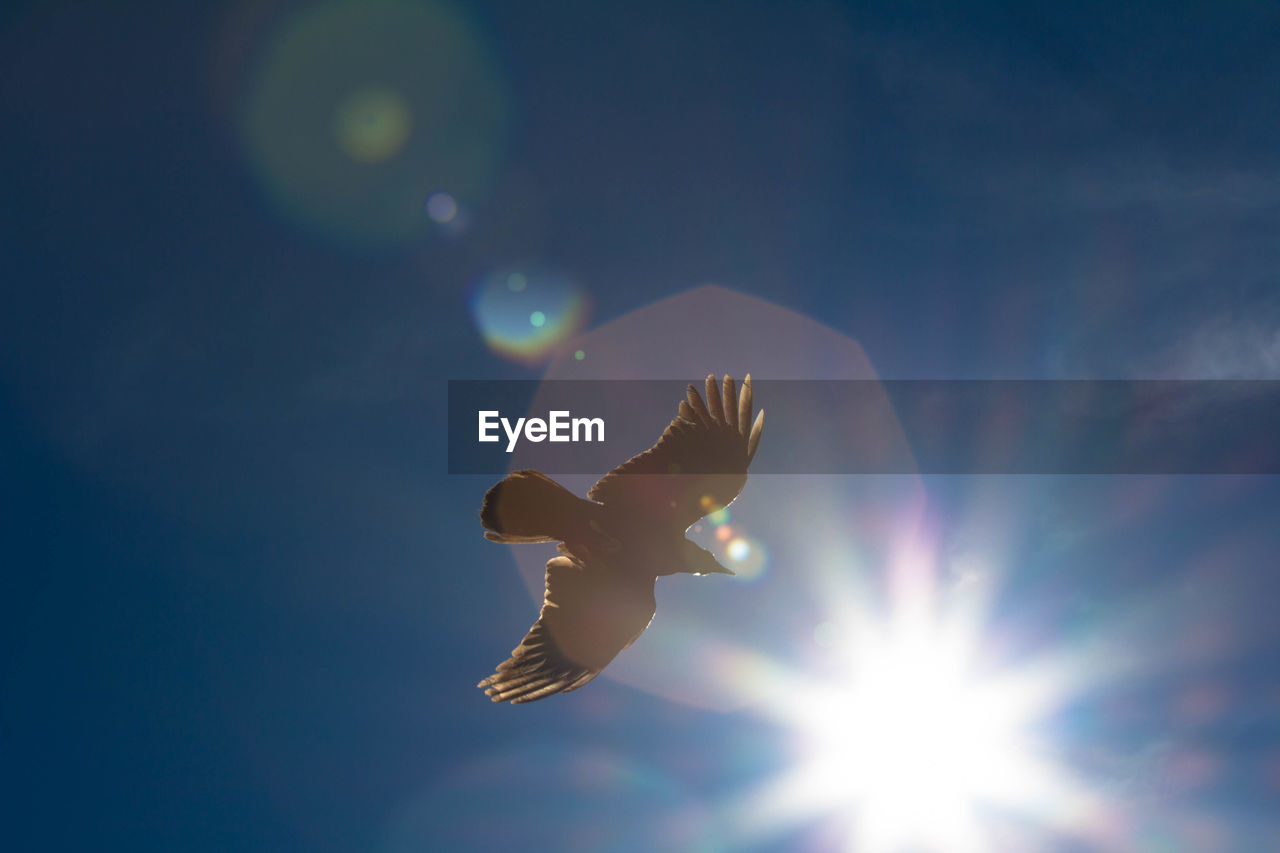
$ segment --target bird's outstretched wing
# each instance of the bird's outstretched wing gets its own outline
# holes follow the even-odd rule
[[[652,577],[640,580],[588,567],[568,553],[547,562],[545,598],[539,618],[507,660],[496,666],[496,672],[478,684],[494,702],[525,703],[579,688],[600,673],[618,653],[627,647],[647,628],[656,610]]]
[[[752,387],[749,373],[744,380],[740,397],[731,377],[725,375],[722,388],[718,388],[714,375],[706,377],[706,404],[693,385],[687,388],[687,399],[680,402],[678,412],[654,447],[630,459],[607,474],[590,489],[589,498],[609,506],[633,508],[648,517],[664,518],[684,529],[705,515],[730,504],[745,486],[748,467],[756,451],[763,427],[763,409],[752,422]]]

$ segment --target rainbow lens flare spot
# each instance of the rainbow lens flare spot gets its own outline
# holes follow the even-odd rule
[[[475,288],[471,301],[472,317],[487,345],[496,353],[508,359],[529,364],[537,364],[549,358],[566,339],[581,329],[587,314],[587,301],[581,288],[564,275],[546,270],[520,270],[502,269],[487,275]]]

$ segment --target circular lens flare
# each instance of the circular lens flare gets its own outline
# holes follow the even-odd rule
[[[585,296],[581,289],[565,276],[544,270],[501,269],[485,277],[474,290],[471,307],[473,318],[485,341],[493,351],[509,359],[529,364],[537,364],[554,354],[565,341],[580,329],[586,318],[587,308]]]
[[[456,200],[446,192],[436,192],[427,198],[426,209],[429,217],[438,224],[446,224],[454,221],[458,214],[459,210]]]
[[[721,535],[714,519],[703,520],[688,533],[740,578],[712,577],[662,599],[659,620],[607,668],[602,676],[692,707],[727,710],[765,704],[783,689],[773,680],[789,668],[758,651],[771,644],[787,645],[796,620],[788,618],[808,602],[839,598],[827,587],[836,581],[822,560],[813,531],[846,529],[831,509],[856,498],[859,517],[881,518],[894,508],[920,503],[920,489],[915,477],[886,484],[847,486],[830,478],[800,483],[786,477],[757,479],[754,475],[732,510],[732,529]],[[771,378],[869,379],[876,375],[857,343],[803,315],[723,287],[706,286],[656,302],[573,339],[554,355],[544,379],[635,379],[696,381],[712,370],[740,377],[766,362]],[[728,541],[745,533],[750,544],[766,543],[767,567],[786,560],[789,588],[796,597],[758,613],[760,620],[743,618],[742,613],[759,601],[754,584],[741,582],[740,566],[723,552]],[[545,552],[531,549],[512,549],[512,557],[533,598],[540,606],[545,594]],[[599,475],[556,477],[577,494],[586,494]],[[677,407],[675,394],[657,418],[654,439]],[[530,410],[549,409],[549,387],[540,390]],[[757,408],[770,408],[768,393],[757,387]],[[528,331],[528,311],[544,310],[532,305],[517,320]],[[703,513],[720,509],[711,495]],[[874,542],[878,534],[867,532],[861,539]],[[863,508],[877,507],[876,516],[863,512]],[[691,657],[691,648],[706,651]],[[767,328],[768,335],[750,334]]]
[[[239,124],[246,154],[268,202],[290,221],[354,246],[379,247],[417,241],[443,220],[453,221],[446,207],[423,214],[423,201],[443,187],[462,209],[473,209],[487,198],[499,168],[507,124],[505,81],[480,29],[453,4],[428,0],[340,0],[302,5],[284,19],[244,82]]]
[[[730,562],[730,566],[739,579],[749,581],[758,580],[765,572],[767,563],[765,549],[760,543],[740,535],[729,541],[726,547],[726,552]]]
[[[356,92],[341,101],[335,112],[335,132],[339,145],[349,156],[358,161],[371,164],[384,161],[395,155],[408,139],[411,128],[411,118],[408,104],[402,96],[392,90],[370,89]]]

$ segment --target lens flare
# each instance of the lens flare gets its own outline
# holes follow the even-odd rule
[[[458,214],[459,208],[455,199],[446,192],[437,192],[429,196],[426,203],[426,209],[429,217],[438,224],[446,224],[454,221]]]
[[[586,318],[587,306],[583,291],[565,276],[544,270],[524,270],[502,269],[487,276],[475,289],[472,300],[472,316],[485,341],[493,351],[507,358],[529,364],[538,364],[554,354],[562,343],[580,329]]]
[[[739,535],[729,541],[725,551],[731,563],[731,567],[739,579],[747,581],[754,581],[763,576],[767,566],[766,553],[763,544]]]
[[[888,509],[920,501],[917,480],[770,477],[753,474],[742,496],[733,504],[731,530],[709,518],[695,525],[688,535],[735,573],[740,569],[722,550],[737,535],[752,543],[754,555],[765,555],[768,572],[755,584],[724,576],[701,578],[678,576],[659,582],[660,613],[644,636],[614,660],[601,676],[680,703],[725,712],[763,701],[780,690],[775,676],[788,672],[784,651],[768,654],[769,667],[727,665],[744,657],[764,659],[763,649],[790,649],[797,621],[791,616],[835,596],[826,588],[829,574],[820,554],[809,553],[826,539],[812,536],[815,530],[849,530],[846,513],[864,519],[898,515]],[[621,379],[680,380],[666,410],[644,413],[654,419],[654,439],[675,412],[681,387],[712,372],[780,379],[874,379],[873,367],[856,342],[815,321],[777,305],[718,286],[706,286],[653,303],[574,338],[555,354],[547,368],[545,379]],[[512,558],[534,600],[540,605],[545,593],[545,551],[513,548]],[[555,478],[577,494],[585,494],[603,472]],[[530,411],[552,409],[547,389],[538,392]],[[864,549],[870,550],[878,533],[857,533]],[[528,331],[528,313],[539,308],[531,305],[514,319]],[[618,461],[645,447],[620,448]],[[828,412],[836,422],[857,413]],[[766,584],[771,607],[759,608]],[[771,407],[764,394],[757,395],[757,408]],[[839,576],[843,588],[856,573],[847,572]],[[517,447],[511,465],[523,467]],[[750,846],[756,841],[745,840],[732,849]],[[703,511],[717,510],[714,500]]]
[[[240,130],[251,165],[270,202],[288,219],[327,236],[360,245],[398,244],[421,238],[442,221],[441,210],[424,209],[424,201],[444,188],[455,203],[471,209],[488,194],[499,165],[506,124],[505,85],[475,26],[452,6],[430,0],[342,0],[305,6],[284,22],[277,37],[262,50],[262,59],[247,77],[241,105]]]
[[[396,92],[380,89],[369,89],[355,92],[340,102],[335,112],[335,133],[339,146],[355,160],[367,163],[377,163],[388,159],[398,152],[410,135],[411,119],[408,103]]]

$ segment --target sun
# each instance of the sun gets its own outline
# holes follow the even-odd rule
[[[976,672],[972,646],[964,637],[916,622],[863,631],[849,653],[848,678],[802,691],[788,713],[801,738],[804,761],[791,781],[791,794],[818,811],[844,810],[850,817],[854,837],[850,849],[879,853],[901,850],[963,851],[989,849],[981,814],[989,807],[1015,809],[1043,793],[1048,779],[1026,730],[1035,705],[1030,684]]]

